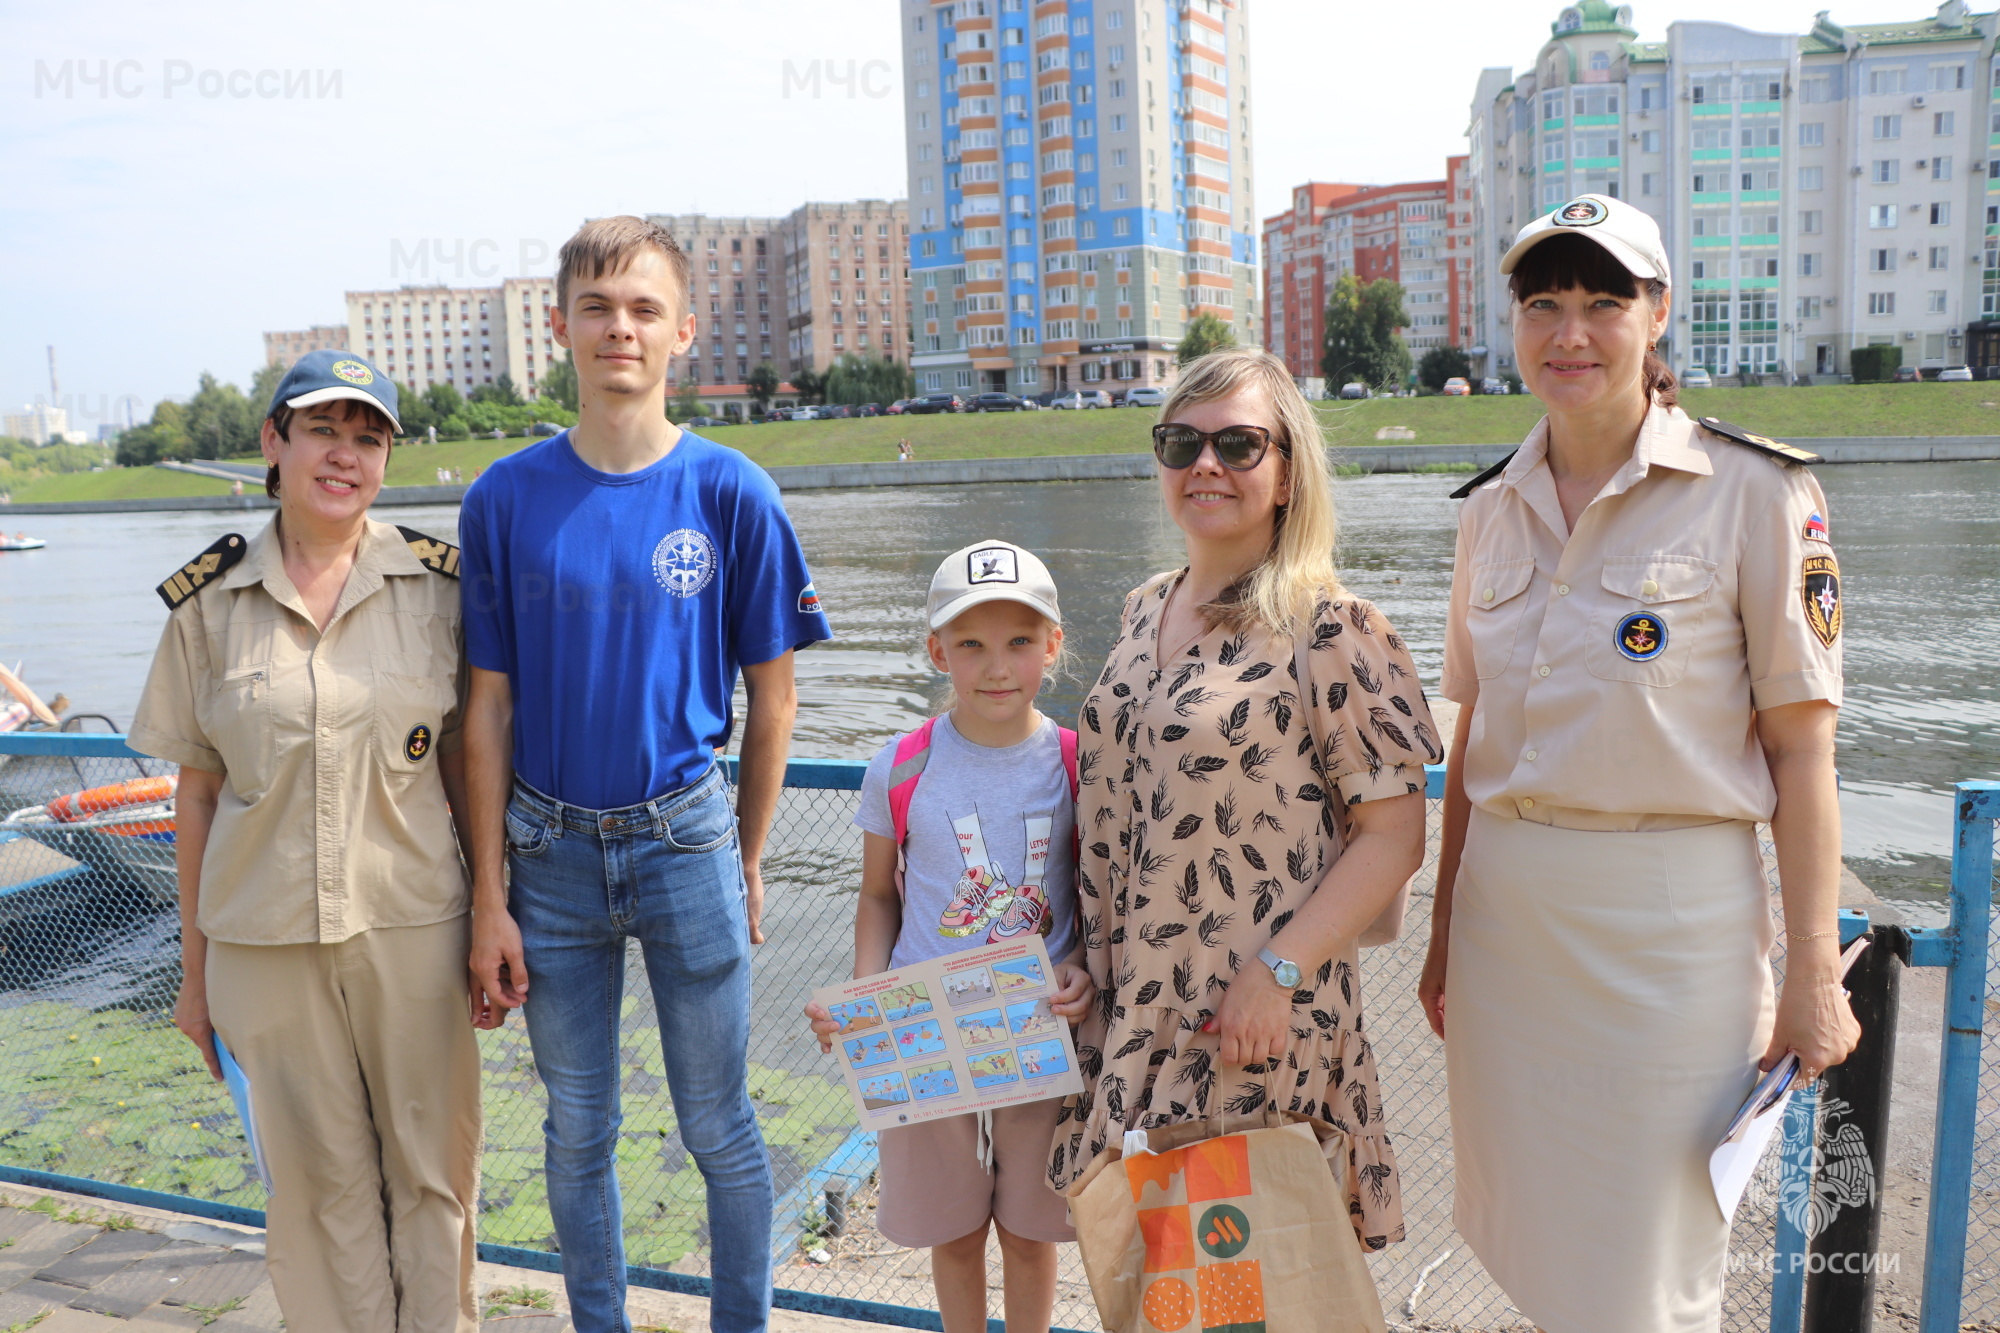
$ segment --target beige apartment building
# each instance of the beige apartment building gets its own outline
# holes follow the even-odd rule
[[[268,364],[289,368],[299,359],[310,352],[329,349],[344,350],[349,348],[350,331],[347,325],[316,325],[304,330],[273,332],[266,332],[263,336]]]
[[[861,200],[847,203],[806,203],[780,222],[786,318],[781,370],[787,375],[804,368],[823,373],[843,353],[909,362],[912,346],[909,300],[909,227],[906,201]]]
[[[438,383],[450,384],[464,395],[507,374],[520,395],[533,400],[560,352],[554,341],[551,315],[555,298],[555,278],[512,278],[495,287],[463,288],[415,284],[394,289],[347,292],[346,347],[361,353],[398,383],[421,392]]]

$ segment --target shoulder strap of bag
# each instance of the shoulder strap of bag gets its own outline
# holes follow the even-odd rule
[[[933,717],[911,731],[899,737],[890,772],[888,797],[897,852],[895,881],[900,899],[904,895],[906,879],[905,847],[909,830],[909,811],[931,751],[931,742],[937,719]]]
[[[1077,732],[1071,729],[1058,727],[1059,743],[1062,761],[1067,774],[1072,802],[1077,798],[1079,790],[1079,737]]]

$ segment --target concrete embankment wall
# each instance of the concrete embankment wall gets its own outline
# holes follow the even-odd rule
[[[768,469],[782,490],[798,490],[996,483],[1136,479],[1154,476],[1155,461],[1150,453],[779,466]],[[2000,460],[2000,436],[1965,437],[1862,437],[1831,439],[1795,439],[1790,442],[1821,455],[1827,464]],[[1516,448],[1515,444],[1373,445],[1331,450],[1335,465],[1378,473],[1407,472],[1436,465],[1490,466]],[[268,509],[276,505],[262,494],[29,503],[0,506],[0,515]],[[384,487],[376,507],[456,504],[466,488],[460,485]]]

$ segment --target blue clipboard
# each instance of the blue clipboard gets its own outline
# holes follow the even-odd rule
[[[265,1159],[251,1102],[249,1078],[230,1052],[219,1033],[215,1033],[213,1038],[223,1075],[237,1115],[244,1129],[257,1174],[268,1195],[273,1193],[272,1181]]]

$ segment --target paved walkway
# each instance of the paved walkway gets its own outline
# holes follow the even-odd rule
[[[0,1333],[162,1333],[166,1330],[208,1329],[210,1333],[274,1333],[284,1325],[265,1267],[263,1232],[202,1222],[160,1211],[11,1186],[0,1186]],[[566,1333],[571,1327],[556,1275],[480,1263],[476,1278],[484,1333]],[[640,1333],[708,1333],[707,1302],[701,1298],[635,1291],[627,1308]],[[771,1333],[862,1333],[880,1326],[780,1311],[773,1314]]]

